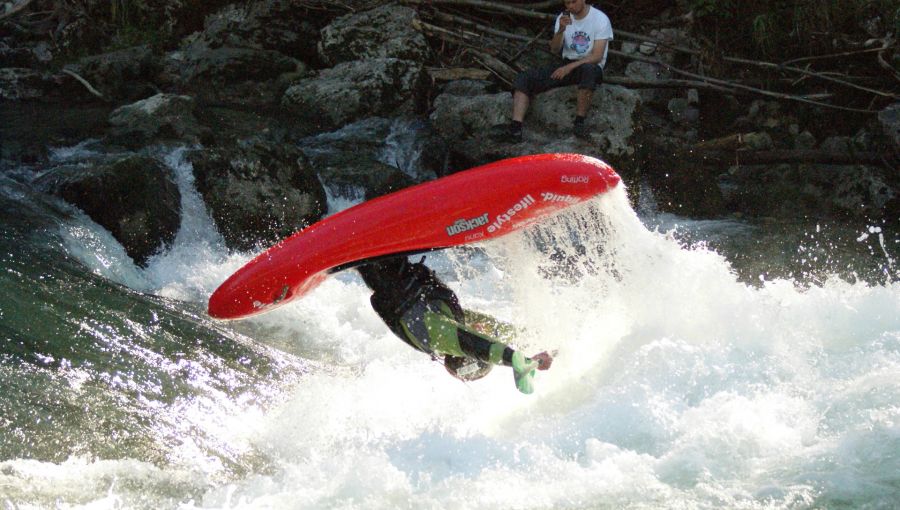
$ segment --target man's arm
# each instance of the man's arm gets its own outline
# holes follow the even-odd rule
[[[572,20],[568,14],[564,13],[557,17],[555,25],[556,30],[550,42],[550,48],[552,53],[559,55],[563,47],[566,27],[571,24]]]
[[[556,32],[550,42],[550,51],[558,56],[561,52],[564,42],[565,27],[564,27],[560,29],[560,31]]]
[[[560,80],[579,66],[585,64],[590,64],[595,65],[602,61],[605,50],[609,40],[602,39],[594,42],[591,52],[586,56],[579,60],[571,62],[557,69],[551,76],[553,79]]]

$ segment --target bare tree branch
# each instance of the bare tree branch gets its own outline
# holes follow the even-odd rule
[[[402,3],[417,5],[435,5],[439,4],[469,6],[496,12],[502,12],[535,19],[546,19],[555,18],[555,15],[510,6],[499,2],[482,0],[401,0]]]
[[[743,92],[784,100],[796,101],[826,108],[859,113],[875,113],[875,110],[846,107],[817,101],[808,96],[781,93],[746,85],[736,81],[710,77],[677,68],[658,59],[652,59],[637,55],[628,54],[610,49],[610,53],[624,58],[658,65],[675,73],[695,80],[706,85],[694,87],[734,93]],[[721,59],[730,63],[753,66],[777,72],[789,72],[798,74],[804,77],[814,78],[852,88],[882,97],[893,98],[900,97],[897,93],[883,91],[861,85],[823,73],[818,73],[805,69],[768,62],[726,56]],[[437,4],[468,6],[496,12],[502,12],[535,19],[553,20],[556,15],[528,10],[494,1],[476,0],[400,0],[404,3],[433,6]],[[485,26],[460,16],[448,14],[437,11],[434,15],[438,20],[462,25],[482,33],[530,43],[534,38],[511,33]],[[651,43],[689,54],[700,56],[701,52],[694,49],[670,45],[658,39],[617,29],[616,34],[634,40]],[[669,82],[664,87],[679,87],[684,85],[676,82]],[[887,43],[883,51],[890,47]],[[900,74],[895,75],[900,79]]]
[[[101,99],[106,100],[106,98],[98,91],[85,79],[81,76],[75,72],[69,69],[63,69],[62,72],[71,76],[79,82],[92,94],[97,97]]]
[[[870,114],[877,113],[877,110],[863,109],[845,107],[817,101],[802,96],[780,93],[745,85],[735,82],[708,77],[680,69],[657,59],[653,59],[635,55],[628,54],[615,50],[609,50],[609,53],[626,58],[652,64],[658,65],[672,72],[708,83],[730,87],[750,93],[778,99],[796,101],[827,108],[858,113],[865,113]]]
[[[816,60],[821,60],[861,54],[883,51],[883,48],[879,47],[880,48],[868,48],[860,50],[849,51],[823,55],[810,56],[797,58],[785,61],[780,64],[782,66],[788,66],[791,64]]]

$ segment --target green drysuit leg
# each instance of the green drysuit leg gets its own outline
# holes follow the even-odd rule
[[[509,364],[513,349],[498,341],[471,329],[455,319],[449,306],[445,302],[432,301],[425,303],[416,303],[401,319],[401,326],[408,339],[421,350],[429,353],[465,357],[472,357],[493,364]]]

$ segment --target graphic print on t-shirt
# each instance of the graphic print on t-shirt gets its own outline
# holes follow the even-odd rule
[[[578,31],[573,34],[572,39],[572,43],[570,44],[570,48],[580,55],[586,53],[590,46],[591,40],[589,36],[586,32],[582,31]]]

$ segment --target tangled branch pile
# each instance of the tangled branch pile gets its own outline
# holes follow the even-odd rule
[[[835,32],[825,34],[812,30],[802,33],[799,23],[793,32],[802,40],[793,45],[775,41],[773,20],[778,19],[779,9],[763,5],[756,8],[764,13],[748,20],[756,45],[741,44],[739,23],[725,23],[739,16],[746,6],[723,14],[712,7],[722,2],[695,0],[687,3],[694,8],[683,14],[656,8],[656,19],[647,22],[646,14],[654,12],[653,5],[667,2],[640,2],[631,15],[617,5],[602,5],[613,20],[616,36],[609,53],[623,62],[638,61],[657,66],[673,78],[657,80],[640,80],[608,72],[606,82],[636,88],[690,88],[800,102],[827,108],[862,113],[873,113],[900,98],[900,55],[896,38],[896,26],[900,21],[900,6],[894,12],[886,11],[892,18],[886,21],[875,11],[861,21],[869,29],[850,34]],[[492,75],[508,83],[540,53],[550,54],[547,45],[555,16],[560,12],[560,4],[554,0],[535,3],[519,3],[478,0],[401,0],[418,9],[423,21],[419,27],[440,47],[441,63],[432,73],[435,78],[482,77]],[[781,2],[794,5],[797,13],[806,13],[797,5],[808,4],[811,9],[822,2]],[[769,61],[759,57],[767,55],[780,56],[782,61]],[[832,44],[814,43],[829,36]],[[674,30],[657,30],[664,25],[675,26]],[[688,35],[682,38],[665,36],[672,33]]]

